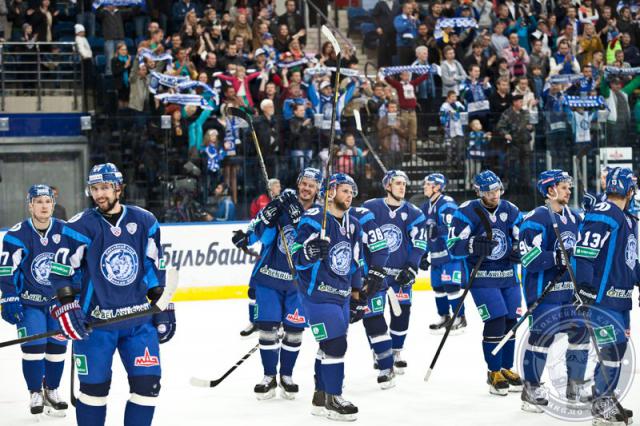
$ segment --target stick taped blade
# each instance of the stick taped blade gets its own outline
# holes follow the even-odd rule
[[[358,109],[354,109],[353,112],[356,124],[356,127],[358,131],[362,131],[361,120],[361,118],[360,113]]]
[[[192,386],[199,387],[210,387],[210,382],[209,380],[193,377],[190,379],[190,383]]]
[[[399,302],[397,298],[397,296],[391,287],[388,287],[387,292],[391,307],[392,312],[394,316],[398,317],[402,314],[402,310]]]
[[[176,291],[179,284],[179,273],[176,268],[166,269],[165,288],[161,296],[156,303],[156,305],[161,311],[165,310],[168,305],[173,297]]]
[[[330,29],[325,25],[321,26],[321,31],[328,40],[329,40],[333,47],[336,54],[337,55],[341,54],[341,49],[338,42]]]
[[[424,381],[427,382],[429,381],[431,373],[432,373],[432,369],[430,368],[429,368],[424,378]]]

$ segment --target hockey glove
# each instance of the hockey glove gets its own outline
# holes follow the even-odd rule
[[[518,250],[515,246],[511,251],[509,255],[509,261],[514,264],[520,264],[521,262],[521,255],[519,249]]]
[[[278,199],[274,199],[261,210],[258,215],[258,219],[262,222],[268,227],[272,227],[276,226],[279,217],[281,213],[280,208],[280,203]]]
[[[329,246],[329,240],[318,238],[306,241],[303,245],[303,252],[305,257],[307,261],[311,262],[315,262],[319,260],[322,260],[328,256]]]
[[[412,285],[415,281],[415,276],[416,278],[417,272],[412,267],[408,267],[403,270],[396,276],[396,280],[399,285],[403,287],[408,287]]]
[[[590,212],[595,206],[597,202],[597,201],[596,197],[592,194],[588,192],[584,192],[583,197],[582,206],[585,211],[586,212]]]
[[[350,318],[349,322],[354,323],[363,319],[368,304],[368,300],[363,292],[360,292],[359,300],[354,298],[355,297],[351,297],[350,302]]]
[[[477,236],[471,238],[469,242],[469,253],[476,256],[485,257],[491,255],[492,251],[498,244],[497,242],[490,239],[485,236]]]
[[[596,300],[597,296],[597,292],[595,289],[582,285],[578,285],[575,291],[575,299],[574,304],[578,312],[584,313],[588,312],[588,308],[594,304]]]
[[[277,198],[279,205],[279,210],[286,212],[293,224],[296,225],[299,223],[300,219],[304,213],[304,209],[294,192],[290,191],[286,191],[286,192]]]
[[[241,230],[235,230],[237,231],[233,231],[232,242],[234,246],[240,249],[246,249],[248,246],[248,234]]]
[[[554,261],[556,266],[560,269],[566,269],[567,267],[567,263],[561,249],[557,249],[555,250]],[[567,253],[570,257],[572,254],[572,249],[567,249]]]
[[[19,323],[24,319],[24,315],[23,306],[21,302],[19,297],[14,295],[15,296],[10,296],[4,297],[0,300],[1,314],[3,319],[7,322],[11,324],[15,325]]]
[[[175,307],[173,303],[169,303],[164,311],[162,311],[153,315],[153,323],[156,328],[158,335],[160,345],[167,342],[174,336],[176,330],[176,326]]]
[[[59,323],[62,332],[68,339],[77,340],[83,339],[89,336],[89,333],[85,325],[85,315],[80,306],[78,301],[74,300],[73,302],[64,304],[53,309],[51,314]]]
[[[429,269],[431,264],[428,258],[428,256],[426,253],[422,258],[420,262],[419,269],[425,270],[425,271]]]
[[[439,225],[433,224],[428,226],[427,231],[427,237],[429,240],[433,240],[437,238],[442,236],[446,236],[448,234],[448,230],[449,228],[445,225]]]
[[[383,268],[371,267],[368,272],[367,276],[365,278],[363,287],[366,293],[366,297],[368,298],[374,295],[381,290],[384,282],[385,274]]]

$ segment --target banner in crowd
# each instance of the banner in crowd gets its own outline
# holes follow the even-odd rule
[[[95,0],[92,5],[94,11],[102,7],[108,6],[123,7],[138,7],[145,8],[146,4],[145,0]]]

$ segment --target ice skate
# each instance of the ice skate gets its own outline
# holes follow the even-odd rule
[[[295,399],[295,398],[299,391],[298,385],[294,383],[291,376],[287,376],[281,375],[280,380],[279,386],[281,390],[281,396],[285,399],[291,400]]]
[[[443,334],[447,325],[451,319],[451,316],[447,314],[448,315],[441,316],[438,322],[437,322],[433,324],[429,325],[430,332],[433,334]]]
[[[534,413],[541,413],[544,411],[542,407],[547,406],[549,402],[547,398],[547,393],[545,388],[540,385],[534,385],[525,381],[521,395],[522,404],[520,408],[524,411]]]
[[[68,404],[61,400],[57,389],[49,389],[45,388],[44,393],[44,414],[55,417],[66,417],[66,411],[68,408]]]
[[[506,396],[509,391],[509,384],[507,380],[503,375],[501,371],[488,371],[488,377],[487,382],[489,385],[489,392],[495,395]]]
[[[358,408],[350,402],[346,400],[341,396],[327,394],[325,403],[326,415],[328,419],[340,421],[355,421],[357,418]]]
[[[501,372],[503,376],[507,381],[509,386],[509,392],[518,392],[522,391],[523,387],[522,379],[519,374],[509,369],[502,369]]]
[[[403,375],[405,370],[407,366],[407,362],[402,358],[401,354],[401,350],[393,350],[394,368],[394,372],[398,375]]]
[[[277,385],[276,376],[269,376],[265,375],[262,381],[254,387],[254,392],[258,400],[264,400],[271,399],[275,396],[275,392]]]
[[[388,389],[395,387],[395,374],[393,369],[380,370],[377,380],[378,383],[383,390]]]

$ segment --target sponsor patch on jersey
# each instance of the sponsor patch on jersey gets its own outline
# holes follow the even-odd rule
[[[61,235],[59,234],[55,234],[51,236],[54,243],[55,244],[59,244],[61,240]]]
[[[494,228],[492,231],[492,239],[498,243],[494,248],[490,256],[488,256],[488,260],[497,260],[502,258],[506,254],[507,250],[507,238],[503,231],[499,229]]]
[[[403,235],[400,229],[395,225],[390,223],[388,224],[383,224],[380,228],[383,233],[384,237],[387,241],[387,245],[390,253],[392,253],[398,250],[402,244],[403,240]]]
[[[376,297],[372,298],[370,302],[371,308],[371,312],[378,313],[376,312],[381,312],[384,310],[384,306],[383,299],[380,295]]]
[[[561,217],[560,215],[561,222],[566,225],[567,223],[567,219],[563,214]]]
[[[110,229],[113,235],[117,237],[119,237],[121,234],[121,228],[119,227],[111,227]]]
[[[157,356],[152,356],[149,351],[148,347],[145,347],[144,355],[134,359],[134,366],[139,367],[152,367],[161,365]]]
[[[318,324],[314,324],[310,325],[312,333],[316,341],[321,341],[327,339],[328,335],[326,329],[325,323],[316,323]]]
[[[488,309],[486,304],[484,304],[479,306],[478,305],[477,309],[482,321],[484,321],[488,320],[491,316]]]
[[[287,314],[286,319],[290,322],[296,324],[303,324],[306,322],[306,318],[303,316],[299,315],[299,313],[298,309],[296,309],[293,314]]]
[[[126,226],[127,231],[132,235],[137,231],[137,224],[135,223],[128,223]]]
[[[637,263],[638,257],[638,247],[637,240],[634,234],[630,234],[626,244],[625,255],[625,261],[628,267],[633,270]]]
[[[406,300],[410,300],[411,299],[411,295],[410,292],[405,293],[402,288],[401,286],[396,294],[397,299],[400,301]]]
[[[295,242],[295,228],[291,225],[287,225],[281,229],[286,239],[287,245],[290,249]],[[282,254],[287,254],[281,237],[279,235],[277,238],[277,246],[279,250]]]
[[[452,282],[455,284],[461,284],[462,282],[462,276],[461,271],[454,271],[452,278]]]
[[[27,331],[26,327],[22,327],[17,329],[17,334],[18,338],[22,338],[27,337]]]
[[[615,329],[613,325],[606,325],[608,326],[598,327],[594,329],[597,344],[602,345],[612,343],[616,341]]]
[[[78,375],[88,375],[89,373],[87,360],[86,355],[78,354],[74,354],[74,358],[75,368]]]
[[[32,261],[31,266],[31,273],[33,278],[40,284],[44,286],[50,286],[49,276],[51,271],[51,264],[55,253],[49,252],[44,252],[39,255]]]
[[[48,238],[44,237],[40,238],[40,241],[43,246],[47,246],[48,244]]]
[[[331,248],[329,254],[330,266],[332,271],[338,275],[346,275],[349,273],[351,264],[352,257],[352,253],[351,244],[346,241],[342,241]]]
[[[255,302],[254,307],[253,319],[255,322],[258,318],[259,309],[259,305],[256,303]]]
[[[117,286],[126,286],[133,283],[138,273],[139,263],[137,254],[133,248],[126,244],[114,244],[106,249],[101,258],[100,264],[103,275],[108,281]]]

